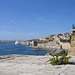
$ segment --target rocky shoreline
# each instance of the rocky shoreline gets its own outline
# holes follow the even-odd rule
[[[19,43],[29,45],[31,47],[36,50],[38,50],[39,47],[40,51],[42,49],[55,50],[62,49],[60,48],[64,49],[68,49],[69,51],[70,47],[70,42],[69,44],[70,36],[72,34],[68,33],[64,33],[62,34],[58,34],[54,35],[44,36],[44,38],[36,39],[29,40],[25,41],[22,41]]]
[[[50,64],[48,63],[51,63],[47,61],[51,58],[53,57],[49,56],[35,56],[21,55],[8,55],[4,56],[0,56],[0,75],[7,75],[5,74],[10,75],[75,75],[75,65],[70,64],[72,65],[69,64],[65,65],[59,65],[53,66]],[[72,58],[75,59],[75,57]]]

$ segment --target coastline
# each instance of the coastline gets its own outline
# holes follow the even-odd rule
[[[0,59],[0,72],[1,75],[6,75],[4,74],[11,75],[74,75],[75,73],[74,69],[75,71],[75,65],[69,65],[71,64],[63,65],[59,65],[53,66],[50,64],[48,63],[51,63],[47,61],[51,58],[53,57],[49,56],[37,56],[29,55],[31,56],[27,55],[4,55],[6,56],[0,56],[0,58],[2,57],[3,59]]]

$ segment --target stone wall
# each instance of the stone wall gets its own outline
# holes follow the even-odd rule
[[[66,43],[60,42],[60,44],[62,47],[62,49],[70,50],[70,48],[71,48],[69,43]]]
[[[60,49],[60,45],[59,45],[54,41],[49,41],[51,42],[43,43],[38,43],[37,46],[43,48],[51,50],[55,50]]]
[[[74,56],[75,56],[75,29],[72,29],[71,34],[71,43],[70,44],[71,48],[69,52],[69,55]]]

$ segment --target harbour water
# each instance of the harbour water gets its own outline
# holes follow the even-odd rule
[[[13,44],[9,43],[11,44],[0,44],[0,55],[6,55],[15,54],[28,55],[44,55],[49,52],[50,52],[50,50],[38,51],[33,50],[32,48],[26,45],[17,45]]]

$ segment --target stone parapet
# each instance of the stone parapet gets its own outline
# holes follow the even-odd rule
[[[74,56],[75,56],[75,29],[72,29],[71,32],[71,44],[70,42],[71,49],[69,51],[69,55]]]

